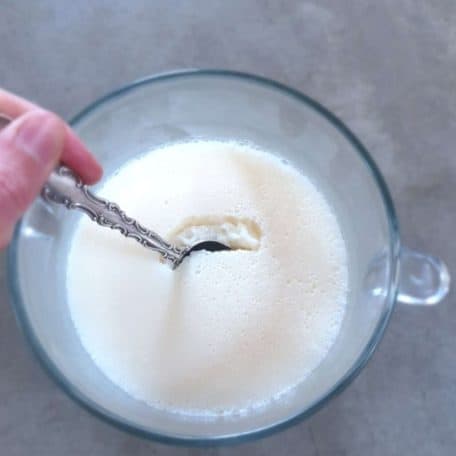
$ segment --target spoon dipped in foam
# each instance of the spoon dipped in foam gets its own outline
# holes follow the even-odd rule
[[[195,251],[204,250],[214,252],[231,249],[231,247],[216,240],[195,240],[194,244],[181,247],[170,243],[153,231],[143,226],[136,220],[126,215],[117,204],[98,197],[68,168],[60,165],[50,176],[42,191],[41,195],[46,201],[63,205],[69,209],[76,209],[84,212],[95,222],[101,226],[117,230],[123,235],[135,240],[145,247],[161,254],[162,258],[171,264],[172,269],[177,268],[185,258]]]

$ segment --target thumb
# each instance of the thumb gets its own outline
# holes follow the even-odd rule
[[[54,115],[45,111],[35,110],[27,113],[14,121],[0,132],[0,248],[6,246],[11,237],[14,225],[39,193],[48,176],[59,160],[63,147],[65,128],[63,122]]]

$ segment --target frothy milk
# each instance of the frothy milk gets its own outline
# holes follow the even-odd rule
[[[110,230],[100,228],[84,216],[76,228],[68,261],[67,290],[71,315],[83,345],[96,364],[108,378],[132,396],[155,406],[185,413],[208,414],[245,411],[267,403],[305,379],[326,356],[339,331],[344,314],[347,291],[347,273],[346,250],[337,219],[322,194],[306,177],[271,154],[241,144],[209,141],[173,144],[154,151],[125,165],[101,188],[100,195],[118,203],[130,215],[146,226],[177,242],[193,241],[202,236],[220,236],[237,249],[213,253],[196,251],[175,271],[160,261],[158,255]]]

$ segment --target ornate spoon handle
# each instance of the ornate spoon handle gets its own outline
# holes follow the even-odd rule
[[[154,232],[142,226],[134,219],[129,217],[121,210],[117,204],[108,201],[94,195],[70,169],[64,166],[59,166],[50,176],[42,191],[42,196],[45,200],[50,202],[64,205],[67,209],[77,209],[86,213],[90,218],[101,226],[120,231],[122,235],[134,239],[144,246],[160,253],[164,259],[170,260],[174,264],[181,259],[183,251],[167,242]]]
[[[107,201],[94,195],[70,169],[64,166],[59,166],[50,176],[42,191],[42,197],[49,202],[65,205],[68,209],[77,209],[83,211],[94,221],[102,226],[117,230],[126,237],[135,239],[143,246],[158,252],[167,260],[171,261],[173,268],[178,266],[188,250],[181,249],[168,243],[156,233],[142,226],[135,220],[129,217],[121,210],[117,204]],[[0,112],[0,130],[13,120]]]

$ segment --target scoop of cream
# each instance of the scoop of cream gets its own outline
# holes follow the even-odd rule
[[[170,235],[170,239],[177,245],[184,247],[189,247],[203,241],[217,241],[229,247],[233,250],[258,250],[260,245],[261,233],[261,229],[255,221],[246,218],[242,218],[231,216],[197,216],[186,218]]]

